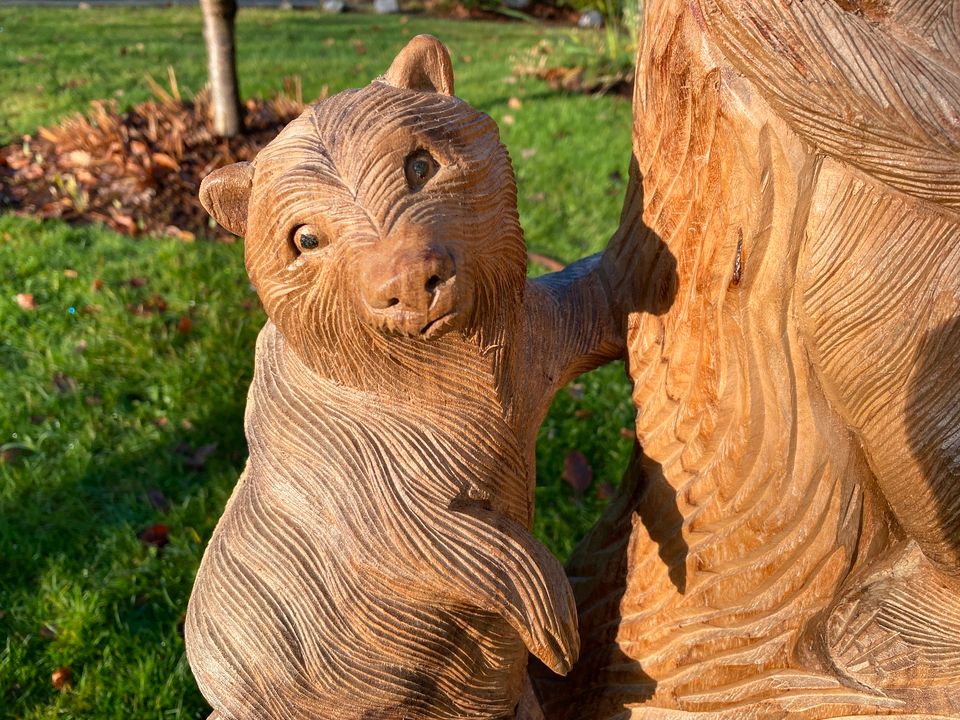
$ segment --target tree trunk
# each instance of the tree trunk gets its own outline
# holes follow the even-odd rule
[[[208,68],[214,117],[214,130],[219,136],[230,137],[237,135],[241,130],[239,97],[235,59],[234,22],[237,10],[236,0],[201,0],[204,22],[204,34],[208,57]]]

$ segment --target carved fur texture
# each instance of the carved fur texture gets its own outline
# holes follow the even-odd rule
[[[603,270],[595,257],[539,281],[528,281],[512,168],[493,121],[453,95],[453,75],[445,47],[423,35],[413,40],[382,79],[311,106],[248,165],[231,166],[210,176],[200,193],[205,205],[224,226],[245,233],[246,266],[269,317],[257,343],[255,375],[245,416],[250,459],[205,552],[189,605],[186,626],[187,655],[202,692],[221,718],[232,720],[512,719],[524,685],[528,650],[558,673],[568,672],[579,652],[577,621],[571,589],[557,560],[531,534],[535,436],[554,392],[572,376],[623,353],[622,334],[610,312]]]
[[[623,493],[569,562],[583,636],[581,659],[570,677],[537,679],[546,717],[554,719],[702,718],[740,720],[960,716],[960,191],[960,74],[956,0],[893,0],[889,2],[667,0],[648,4],[635,94],[635,168],[620,233],[637,239],[626,254],[609,262],[641,264],[654,286],[671,256],[679,275],[676,299],[663,316],[631,315],[628,342],[641,453],[626,475]]]

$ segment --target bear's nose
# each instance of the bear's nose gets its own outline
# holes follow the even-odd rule
[[[428,247],[408,250],[396,254],[371,274],[365,300],[371,308],[378,311],[425,313],[431,308],[440,290],[455,274],[455,263],[449,252],[444,249]]]

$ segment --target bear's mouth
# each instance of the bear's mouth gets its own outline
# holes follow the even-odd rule
[[[455,327],[458,313],[455,309],[437,318],[432,320],[422,327],[419,334],[422,338],[428,340],[437,338],[449,331]]]

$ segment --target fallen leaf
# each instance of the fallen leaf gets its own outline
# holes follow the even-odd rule
[[[165,312],[167,308],[167,304],[165,299],[162,295],[154,294],[146,302],[142,303],[129,304],[127,307],[128,311],[135,315],[142,317],[155,313],[161,313]]]
[[[132,277],[127,281],[130,287],[135,288],[139,288],[144,286],[147,284],[147,280],[145,277],[141,277]]]
[[[586,458],[580,451],[575,450],[568,453],[564,461],[563,478],[573,489],[578,496],[582,494],[591,484],[593,476],[592,470]]]
[[[39,631],[39,635],[43,638],[47,640],[56,640],[58,635],[57,631],[49,624],[45,624],[41,626]]]
[[[7,464],[12,465],[18,462],[23,454],[23,448],[16,446],[12,447],[8,447],[0,448],[0,464]]]
[[[191,318],[185,315],[180,317],[177,323],[177,332],[183,335],[187,334],[191,331],[193,326]]]
[[[78,277],[78,273],[76,270],[68,268],[63,271],[63,275],[67,278],[74,279]]]
[[[78,386],[77,381],[73,378],[59,371],[52,376],[52,384],[57,391],[62,394],[66,394],[75,391]]]
[[[165,514],[168,513],[171,508],[171,503],[159,489],[152,489],[147,491],[147,499],[154,508]]]
[[[179,163],[174,158],[167,154],[158,152],[152,155],[152,159],[153,163],[159,166],[172,171],[179,171],[180,167]]]
[[[18,293],[16,296],[16,302],[22,309],[31,311],[36,310],[36,303],[33,295],[29,293]]]
[[[514,97],[510,97],[507,104],[510,109],[516,110],[521,108],[523,104],[521,100],[517,97],[513,96]]]
[[[166,416],[162,416],[154,419],[154,424],[158,427],[164,427],[168,425],[169,421]]]
[[[132,216],[118,212],[114,212],[111,217],[114,224],[119,231],[129,234],[136,234],[138,228],[136,222]]]
[[[515,117],[510,114],[505,114],[502,119],[503,124],[510,126],[515,125]]]
[[[540,265],[548,270],[552,272],[558,272],[562,270],[566,267],[565,264],[557,260],[541,254],[528,251],[527,255],[530,262]]]
[[[51,682],[54,688],[61,691],[65,691],[71,688],[73,678],[71,669],[69,667],[63,666],[54,671],[51,676]]]
[[[207,460],[217,448],[217,443],[214,442],[200,446],[185,460],[185,465],[190,468],[196,470],[202,470],[205,466]]]
[[[169,526],[163,523],[157,523],[142,531],[138,537],[145,544],[161,548],[168,544],[169,540],[169,534],[170,530]]]
[[[586,408],[579,408],[574,412],[574,416],[578,419],[585,419],[591,417],[594,411]]]
[[[169,225],[164,228],[164,233],[170,236],[185,242],[194,242],[196,239],[196,235],[192,232],[185,230],[173,225]]]
[[[104,285],[104,281],[99,278],[93,280],[91,284],[91,290],[98,291],[102,289]]]
[[[571,398],[578,401],[583,399],[585,395],[585,386],[581,383],[570,383],[566,389]]]
[[[86,167],[90,165],[92,161],[92,157],[89,152],[82,150],[76,150],[71,152],[67,153],[65,160],[71,166],[82,167]]]

